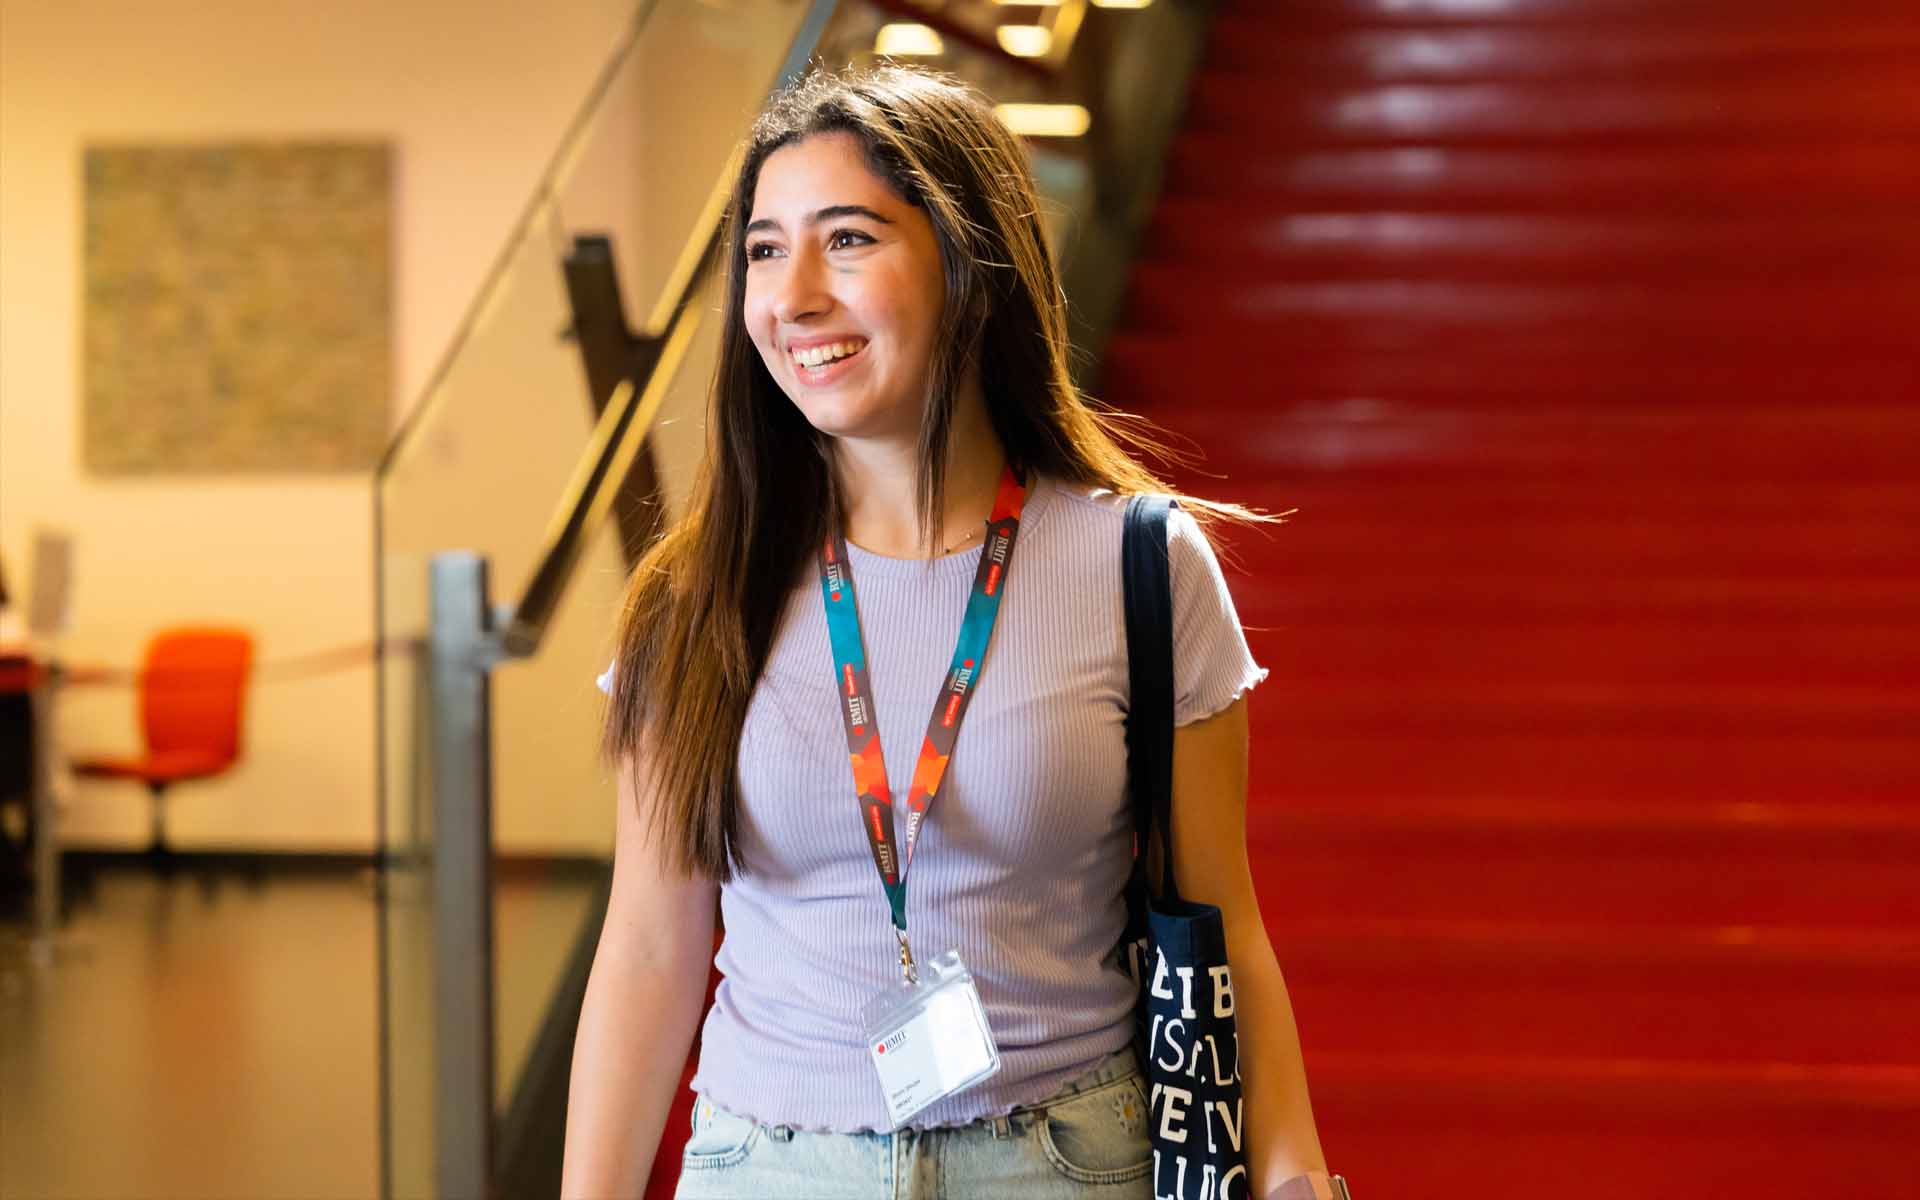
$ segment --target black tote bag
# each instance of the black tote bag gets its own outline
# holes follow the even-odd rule
[[[1243,1142],[1245,1111],[1223,917],[1219,907],[1181,899],[1174,876],[1170,813],[1172,780],[1174,691],[1171,588],[1167,543],[1170,496],[1135,496],[1126,507],[1122,555],[1130,682],[1127,730],[1130,796],[1138,842],[1127,893],[1128,923],[1122,946],[1122,965],[1140,988],[1136,1043],[1149,1087],[1149,1125],[1154,1152],[1153,1193],[1157,1200],[1244,1200],[1249,1187]],[[1157,898],[1149,888],[1147,850],[1157,829],[1163,851]]]

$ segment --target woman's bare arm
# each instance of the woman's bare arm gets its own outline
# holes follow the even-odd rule
[[[1246,1148],[1249,1171],[1247,1196],[1266,1197],[1292,1176],[1327,1168],[1310,1106],[1299,1036],[1285,984],[1262,920],[1250,872],[1245,839],[1249,735],[1244,696],[1221,713],[1175,730],[1172,814],[1175,873],[1184,899],[1220,906],[1223,913],[1240,1049],[1239,1066],[1246,1098]]]
[[[675,877],[640,819],[631,771],[623,761],[619,768],[614,880],[577,1031],[571,1069],[561,1195],[572,1200],[606,1200],[641,1196],[700,1016],[712,959],[716,885],[708,880]]]

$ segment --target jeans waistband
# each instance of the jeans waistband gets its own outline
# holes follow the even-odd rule
[[[1087,1071],[1065,1083],[1045,1099],[1013,1107],[1005,1116],[983,1117],[962,1125],[938,1127],[953,1133],[983,1127],[991,1129],[996,1137],[1005,1137],[1013,1127],[1023,1128],[1050,1106],[1058,1104],[1074,1096],[1097,1089],[1141,1073],[1141,1068],[1132,1042],[1102,1059]],[[763,1124],[775,1141],[791,1141],[797,1130],[783,1124]],[[891,1135],[869,1132],[824,1135],[859,1138],[883,1138]],[[702,1104],[727,1112],[701,1093],[696,1099],[696,1109]]]
[[[1086,1072],[1068,1082],[1047,1098],[1030,1104],[1018,1106],[1011,1111],[1015,1114],[1040,1110],[1074,1096],[1118,1081],[1139,1073],[1141,1069],[1133,1045],[1129,1043],[1101,1060]]]

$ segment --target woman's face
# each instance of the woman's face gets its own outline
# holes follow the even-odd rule
[[[832,133],[812,136],[773,151],[762,164],[745,231],[746,276],[744,310],[747,331],[773,378],[814,427],[835,437],[916,439],[923,419],[936,329],[944,303],[944,275],[933,227],[924,213],[901,198],[867,166],[854,134]]]

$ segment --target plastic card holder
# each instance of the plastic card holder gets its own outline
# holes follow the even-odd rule
[[[879,1076],[894,1130],[931,1104],[993,1076],[1002,1063],[973,979],[956,949],[919,964],[917,983],[897,982],[872,998],[860,1012],[870,1058]]]

